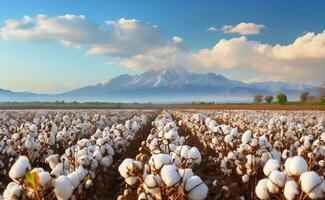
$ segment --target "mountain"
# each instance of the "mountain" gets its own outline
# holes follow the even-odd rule
[[[275,81],[252,83],[248,84],[243,82],[229,79],[223,76],[212,73],[203,74],[195,73],[191,73],[181,68],[155,70],[151,69],[141,74],[133,76],[126,74],[115,77],[104,83],[100,83],[59,94],[54,95],[25,93],[18,93],[7,90],[0,90],[0,100],[9,99],[19,101],[26,99],[29,100],[35,98],[40,101],[54,101],[58,100],[73,101],[93,101],[126,102],[178,102],[201,101],[224,101],[222,102],[250,101],[255,94],[272,95],[282,92],[286,93],[291,99],[297,99],[299,95],[302,91],[309,91],[313,92],[317,87],[305,84],[298,84],[286,82]]]

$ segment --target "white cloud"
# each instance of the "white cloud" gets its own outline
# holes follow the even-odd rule
[[[179,43],[183,42],[183,38],[182,38],[178,36],[174,36],[172,39],[173,42],[175,43]]]
[[[112,30],[106,30],[95,22],[88,20],[82,15],[78,16],[74,15],[54,16],[52,17],[43,15],[39,15],[34,18],[27,16],[20,20],[7,20],[0,33],[1,37],[6,40],[12,39],[16,39],[39,42],[44,41],[57,41],[65,45],[78,48],[85,46],[89,48],[87,54],[102,54],[112,56],[129,56],[134,54],[143,52],[149,49],[163,45],[165,42],[163,35],[163,31],[157,26],[146,23],[133,19],[126,19],[122,18],[116,21],[106,21],[107,25],[112,27]]]
[[[213,32],[217,32],[218,30],[216,27],[212,26],[208,28],[207,27],[206,31]]]
[[[236,25],[224,25],[222,28],[222,29],[224,32],[225,33],[237,33],[241,35],[259,34],[261,29],[262,29],[266,26],[253,23],[247,23],[243,22]]]
[[[83,16],[68,15],[51,17],[43,15],[39,15],[33,18],[26,16],[19,20],[7,20],[5,26],[1,28],[0,35],[4,40],[15,39],[40,42],[45,41],[57,41],[65,45],[72,46],[77,48],[84,47],[88,49],[87,54],[103,54],[108,56],[109,61],[105,64],[123,66],[133,69],[144,70],[152,68],[183,67],[193,71],[225,71],[253,72],[257,77],[243,78],[249,80],[257,80],[262,78],[266,80],[288,80],[318,83],[324,80],[325,68],[325,32],[317,34],[309,32],[299,37],[289,45],[275,45],[249,40],[244,36],[228,39],[220,39],[213,47],[192,51],[183,45],[183,38],[176,36],[167,41],[162,29],[157,26],[134,19],[128,19],[108,20],[103,28],[95,22],[88,20]],[[265,26],[249,23],[241,23],[235,26],[224,26],[224,31],[245,34],[256,34]]]

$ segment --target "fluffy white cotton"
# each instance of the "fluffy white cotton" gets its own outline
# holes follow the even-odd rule
[[[260,180],[256,186],[255,191],[256,194],[258,198],[264,200],[269,199],[270,195],[268,191],[268,189],[267,185],[268,179],[266,178],[261,180]]]
[[[241,140],[243,144],[246,144],[250,142],[252,138],[252,131],[250,130],[248,130],[244,132],[242,136]]]
[[[308,166],[306,161],[305,161],[303,157],[297,156],[296,156],[292,158],[288,158],[285,163],[285,169],[288,175],[291,176],[300,176],[302,173],[307,171],[308,170]]]
[[[308,194],[308,196],[312,199],[323,198],[324,196],[325,189],[323,183],[324,185],[324,181],[316,172],[312,171],[309,171],[302,173],[299,180],[300,182],[302,191]]]
[[[21,195],[21,189],[18,184],[14,182],[10,182],[7,186],[4,192],[3,191],[3,196],[4,200],[12,200],[19,199],[19,198]]]
[[[25,156],[20,156],[15,163],[14,163],[9,172],[9,177],[12,179],[19,179],[23,177],[24,177],[25,173],[29,170],[31,170],[31,166],[27,157]]]
[[[263,168],[263,171],[266,176],[269,176],[270,173],[275,170],[279,169],[280,165],[278,161],[274,159],[269,159],[271,160],[268,160],[265,164]]]
[[[54,185],[54,191],[56,195],[56,197],[60,200],[66,200],[70,198],[72,194],[73,190],[73,186],[71,184],[69,180],[66,176],[61,176],[56,179],[55,178]]]
[[[39,180],[39,185],[43,187],[52,179],[49,173],[47,172],[42,171],[44,172],[39,172],[38,174],[40,179]]]
[[[201,161],[201,154],[197,147],[192,147],[188,152],[188,158],[191,159],[196,163],[200,163]]]
[[[187,180],[185,184],[185,190],[190,198],[193,199],[197,200],[201,200],[205,199],[208,193],[208,188],[203,182],[200,177],[196,176],[193,176]]]
[[[284,191],[284,195],[287,200],[293,200],[299,195],[298,186],[296,182],[292,180],[290,180],[285,183]]]
[[[272,171],[269,176],[269,178],[272,182],[273,183],[279,187],[282,187],[280,188],[284,187],[286,179],[286,178],[284,173],[277,170],[273,171]]]
[[[167,187],[171,187],[178,183],[179,182],[181,177],[180,176],[178,173],[178,171],[175,165],[164,165],[161,170],[161,177],[163,181],[166,185]]]

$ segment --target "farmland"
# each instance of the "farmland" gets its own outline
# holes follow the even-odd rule
[[[0,199],[146,199],[298,199],[325,199],[324,167],[325,163],[325,113],[323,109],[305,110],[282,109],[258,110],[258,108],[227,107],[212,107],[218,105],[201,105],[200,109],[192,109],[178,105],[163,109],[144,109],[96,110],[92,109],[18,110],[0,110]]]

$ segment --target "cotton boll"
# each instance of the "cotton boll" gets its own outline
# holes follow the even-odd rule
[[[161,194],[160,185],[162,181],[160,176],[158,175],[149,174],[144,177],[144,186],[145,190],[149,192],[154,195],[156,199],[161,199]]]
[[[23,177],[27,171],[31,169],[31,166],[27,157],[25,156],[20,156],[15,163],[14,163],[9,172],[9,177],[12,179],[19,179]]]
[[[260,180],[256,186],[255,188],[255,192],[258,198],[264,200],[269,199],[270,196],[267,185],[268,179],[266,178],[261,180]]]
[[[277,186],[282,188],[282,186],[283,188],[286,180],[285,174],[284,173],[277,170],[273,171],[272,171],[269,176],[269,180],[273,181],[271,182],[273,183]]]
[[[187,180],[185,184],[185,191],[186,191],[189,198],[197,200],[201,200],[205,199],[208,193],[208,188],[203,182],[201,178],[197,176],[193,176]]]
[[[19,199],[21,195],[21,189],[18,184],[14,182],[10,182],[7,186],[3,193],[3,199],[6,200],[12,200]],[[0,198],[1,200],[1,195]]]
[[[247,183],[249,180],[249,176],[250,175],[246,174],[242,176],[242,179],[243,183]]]
[[[284,195],[287,200],[292,200],[297,199],[295,198],[299,195],[298,186],[296,182],[292,180],[290,180],[285,183],[284,191]]]
[[[149,165],[154,166],[155,169],[161,169],[162,166],[166,164],[170,164],[171,162],[171,156],[167,154],[158,154],[151,156],[151,157],[149,161]]]
[[[197,149],[199,148],[193,147],[188,151],[188,158],[193,160],[195,164],[196,163],[200,163],[201,161],[201,154],[199,150]]]
[[[241,140],[243,144],[246,144],[250,142],[252,138],[252,131],[250,130],[248,130],[244,132],[242,136]]]
[[[180,176],[178,173],[177,169],[175,165],[164,165],[161,170],[161,176],[162,180],[165,184],[167,187],[171,187],[178,183],[181,177]]]
[[[184,183],[188,179],[194,175],[192,169],[190,168],[186,168],[184,169],[178,169],[178,172],[181,178],[182,178],[182,182]]]
[[[52,179],[49,173],[47,172],[42,171],[44,172],[40,172],[38,173],[39,179],[39,184],[42,188],[43,187]]]
[[[60,200],[66,200],[70,198],[72,194],[73,190],[73,186],[70,184],[69,179],[65,176],[61,176],[56,179],[55,178],[54,185],[54,191],[56,195],[56,197]]]
[[[275,170],[279,169],[280,165],[278,161],[274,159],[271,159],[267,161],[264,166],[263,171],[266,176],[269,176],[270,173]]]
[[[108,155],[110,156],[105,156],[101,159],[100,163],[102,166],[109,167],[113,162],[112,156]]]
[[[231,135],[227,135],[224,137],[224,141],[227,143],[228,143],[232,142],[233,138],[233,136]]]
[[[77,171],[75,171],[67,175],[67,177],[69,180],[69,181],[75,190],[76,187],[77,189],[77,187],[80,183],[81,179],[80,181],[79,175]]]
[[[297,156],[294,157],[290,159],[287,159],[285,163],[285,169],[289,176],[300,176],[302,173],[307,171],[308,170],[308,166],[306,161],[305,161],[303,157]]]
[[[322,191],[322,187],[323,181],[319,175],[316,172],[312,171],[306,171],[300,175],[300,179],[299,179],[301,186],[302,191],[308,194],[308,195],[311,199],[315,199],[324,197],[324,191]]]
[[[60,177],[58,176],[63,175],[63,163],[58,163],[55,167],[51,172],[50,174],[56,177]]]

